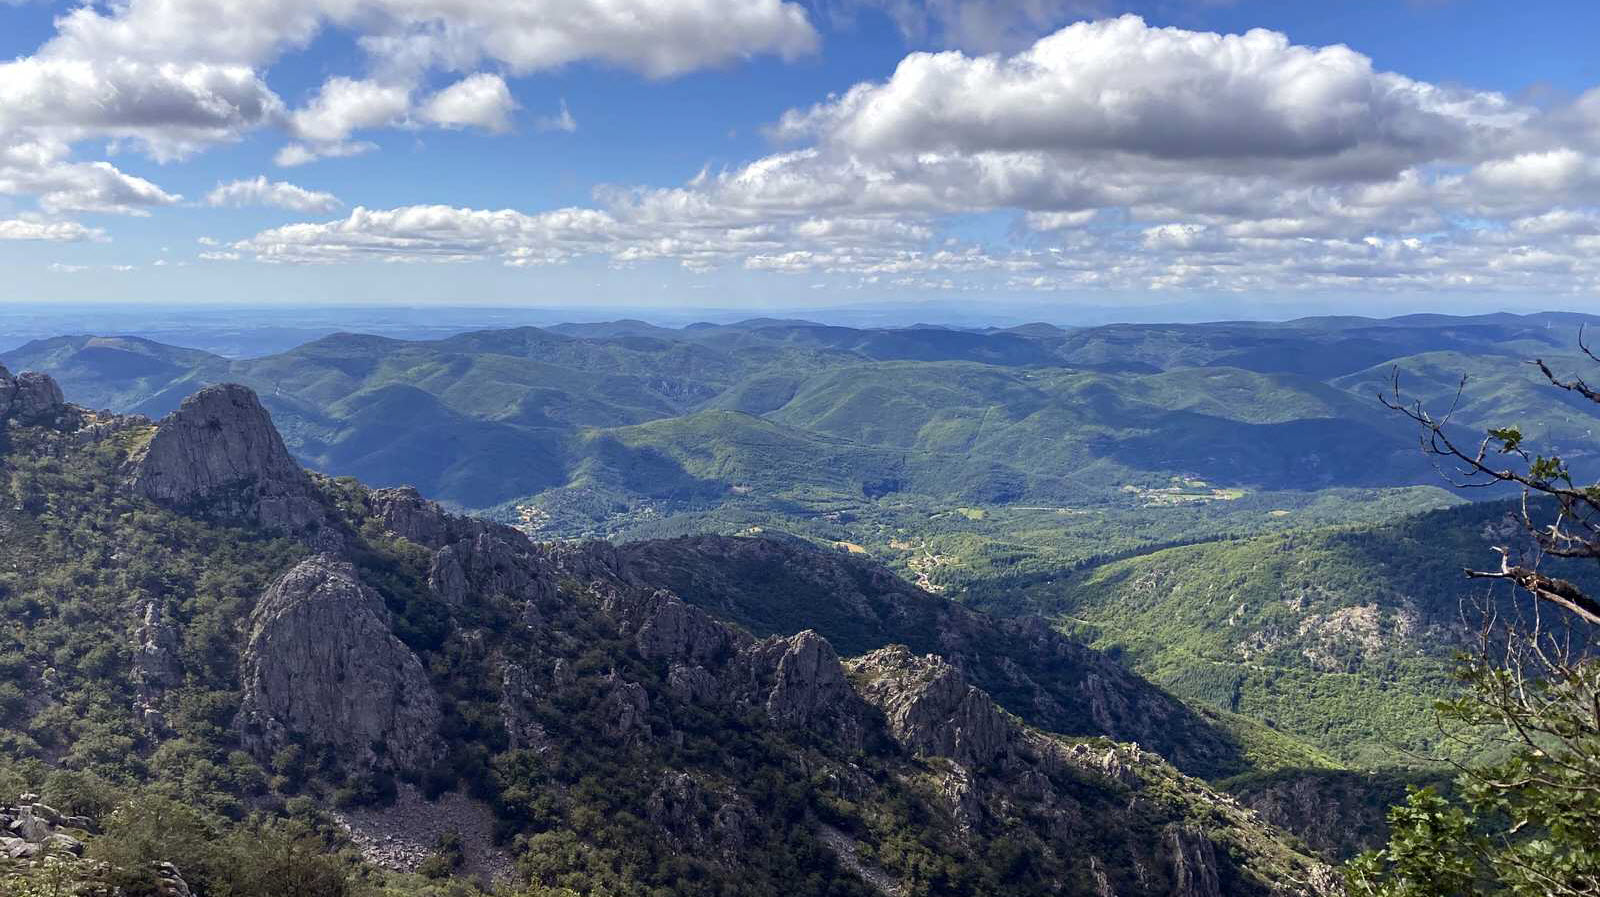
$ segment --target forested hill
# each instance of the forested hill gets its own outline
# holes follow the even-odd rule
[[[1333,895],[1337,878],[1290,837],[1156,752],[1195,772],[1225,774],[1248,762],[1235,735],[1104,657],[1049,630],[948,607],[872,565],[802,545],[731,539],[715,546],[662,543],[622,551],[607,543],[537,543],[513,528],[447,513],[408,488],[378,489],[306,472],[294,463],[257,396],[236,384],[203,389],[158,423],[70,406],[48,376],[0,374],[0,668],[0,788],[30,797],[0,810],[11,821],[0,881],[119,888],[125,893],[274,894],[474,895],[481,880],[517,896],[970,894]],[[798,619],[760,621],[776,590],[846,576],[853,590],[811,589],[810,609],[844,649]]]
[[[342,333],[267,357],[234,360],[129,338],[79,336],[36,341],[0,357],[8,366],[49,371],[87,405],[160,416],[207,382],[238,381],[258,391],[298,460],[317,470],[381,485],[410,484],[451,506],[480,510],[541,535],[633,538],[774,527],[858,546],[904,570],[922,564],[934,583],[1037,558],[1053,561],[1168,542],[1380,517],[1393,508],[1437,507],[1451,502],[1405,429],[1375,399],[1398,368],[1408,393],[1435,405],[1453,400],[1463,374],[1471,375],[1454,421],[1466,431],[1511,424],[1567,457],[1584,457],[1596,417],[1559,391],[1544,389],[1526,359],[1545,356],[1559,371],[1574,367],[1577,315],[1309,319],[1279,324],[1124,325],[1068,330],[1042,325],[983,332],[927,327],[872,331],[775,320],[670,329],[634,321],[478,332],[421,342]]]
[[[1465,569],[1496,569],[1501,562],[1492,545],[1535,554],[1514,502],[1488,502],[1412,515],[1377,524],[1347,525],[1174,547],[1053,576],[973,584],[965,599],[998,612],[1045,613],[1186,699],[1225,708],[1269,723],[1358,767],[1413,762],[1447,748],[1433,717],[1433,702],[1454,692],[1455,655],[1469,648],[1492,614],[1505,621],[1532,614],[1531,600],[1505,585],[1466,578]],[[1541,569],[1593,589],[1600,586],[1600,571],[1593,563],[1542,558]]]

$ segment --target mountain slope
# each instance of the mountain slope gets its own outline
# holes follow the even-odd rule
[[[1390,523],[1340,527],[1202,544],[1148,553],[1026,586],[1011,595],[996,591],[971,597],[983,606],[989,596],[1057,615],[1063,628],[1083,634],[1182,697],[1264,719],[1346,761],[1369,766],[1395,762],[1397,747],[1422,753],[1439,746],[1431,702],[1450,693],[1452,660],[1482,620],[1476,605],[1491,597],[1505,613],[1515,609],[1514,594],[1465,579],[1462,569],[1499,563],[1489,545],[1522,545],[1527,538],[1508,503],[1482,503],[1408,517]],[[1587,583],[1597,578],[1592,566],[1545,560],[1552,574]]]
[[[1039,730],[1006,713],[957,666],[898,646],[843,661],[818,633],[758,636],[687,604],[643,565],[603,543],[542,545],[507,527],[447,514],[409,489],[376,490],[295,470],[263,407],[241,386],[207,388],[158,425],[69,407],[46,378],[0,379],[11,386],[0,471],[11,498],[0,505],[0,608],[7,687],[0,691],[0,776],[77,809],[122,807],[87,848],[115,873],[152,889],[178,872],[153,861],[199,857],[249,809],[299,818],[324,840],[400,871],[365,869],[400,893],[426,893],[415,852],[383,848],[416,835],[365,829],[378,807],[399,799],[421,821],[429,798],[447,795],[460,812],[488,814],[502,837],[470,844],[473,855],[502,854],[502,874],[533,893],[684,894],[1333,894],[1330,872],[1234,802],[1140,748]],[[1057,654],[1098,672],[1107,701],[1149,702],[1158,693],[1078,647]],[[884,571],[857,570],[862,596],[885,606],[932,607]],[[239,870],[198,858],[189,872],[222,889]],[[782,563],[828,568],[812,549],[781,549]],[[996,662],[975,643],[956,653],[972,668]],[[723,560],[702,552],[691,563],[713,580]],[[190,809],[160,813],[157,791]]]

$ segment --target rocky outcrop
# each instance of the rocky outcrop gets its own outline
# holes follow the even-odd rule
[[[65,817],[50,806],[39,802],[36,795],[26,793],[15,805],[0,806],[0,857],[15,860],[31,860],[53,853],[82,855],[85,846],[79,837],[94,828],[93,823],[81,817]]]
[[[988,696],[970,684],[959,670],[935,655],[917,656],[903,646],[890,646],[850,662],[850,670],[863,699],[883,712],[891,735],[908,751],[918,755],[947,758],[966,765],[981,766],[997,761],[1007,752],[1018,733],[1017,727],[1000,712]]]
[[[1388,839],[1387,810],[1391,807],[1404,802],[1408,786],[1429,786],[1449,790],[1449,776],[1305,769],[1284,771],[1237,784],[1231,789],[1241,804],[1256,811],[1265,820],[1296,835],[1320,855],[1333,861],[1345,861],[1359,852],[1381,847]]]
[[[1222,897],[1215,845],[1196,825],[1173,825],[1167,829],[1166,840],[1172,867],[1172,880],[1171,897]]]
[[[62,390],[53,378],[44,373],[25,372],[15,376],[0,365],[0,421],[11,420],[26,424],[41,422],[55,416],[66,407]]]
[[[1038,728],[1063,734],[1137,742],[1162,754],[1187,773],[1220,778],[1245,771],[1249,765],[1237,741],[1180,701],[1097,650],[1070,639],[1039,618],[995,619],[921,590],[874,561],[818,550],[797,540],[706,535],[626,544],[615,548],[617,576],[630,583],[668,589],[716,617],[739,623],[759,636],[788,635],[813,626],[845,655],[857,655],[902,642],[915,654],[938,654],[972,684],[994,696],[1006,709]]]
[[[298,531],[321,525],[327,518],[307,473],[293,460],[265,409],[251,390],[235,383],[206,387],[185,400],[177,411],[162,420],[133,473],[134,492],[169,507],[198,510],[212,516],[252,520],[270,528]]]
[[[251,618],[251,632],[242,663],[245,692],[238,725],[245,742],[264,756],[297,735],[316,743],[331,744],[358,767],[420,772],[428,769],[439,756],[440,705],[420,659],[391,631],[388,612],[378,594],[361,583],[354,568],[348,563],[323,555],[306,559],[272,585],[259,602]]]
[[[137,690],[135,710],[142,725],[147,731],[158,731],[165,727],[165,718],[159,707],[162,698],[168,689],[180,684],[183,676],[179,655],[180,641],[180,628],[167,618],[161,603],[147,600],[142,606],[141,623],[134,635],[133,680]]]
[[[770,670],[770,684],[764,703],[768,718],[780,726],[790,728],[810,727],[826,721],[837,738],[841,724],[851,721],[854,715],[848,712],[860,702],[845,676],[840,660],[831,645],[813,630],[806,630],[792,637],[768,640],[754,651],[756,665]],[[859,744],[859,736],[849,739]]]
[[[735,794],[724,794],[707,787],[693,775],[678,770],[665,774],[645,802],[643,810],[646,818],[669,836],[681,850],[696,856],[716,855],[728,862],[737,862],[741,850],[747,846],[751,830],[755,828],[759,814],[745,799]]]

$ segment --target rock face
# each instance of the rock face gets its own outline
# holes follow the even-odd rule
[[[425,771],[439,756],[439,703],[420,660],[390,631],[389,614],[378,594],[361,583],[353,566],[324,554],[303,561],[268,589],[253,613],[251,634],[243,659],[245,693],[239,723],[244,741],[264,756],[288,741],[289,735],[302,735],[317,743],[332,744],[360,767],[409,771]]]
[[[1166,838],[1172,865],[1173,886],[1171,891],[1172,897],[1222,897],[1215,846],[1195,825],[1174,825],[1168,829]]]
[[[59,386],[49,375],[35,372],[25,372],[15,377],[0,365],[0,420],[13,419],[26,423],[31,423],[53,415],[65,407],[64,396]]]
[[[830,723],[836,737],[840,723],[848,719],[840,713],[854,706],[858,700],[845,676],[840,660],[831,645],[813,630],[806,630],[792,637],[768,641],[759,653],[761,660],[770,665],[772,682],[765,704],[769,719],[782,727],[797,728]]]
[[[877,650],[851,663],[851,670],[860,684],[861,697],[884,713],[891,736],[912,754],[948,758],[971,767],[991,764],[1003,755],[1017,735],[1017,727],[1002,715],[988,696],[968,683],[959,670],[934,655],[917,656],[901,645]]]
[[[134,472],[134,492],[172,507],[200,507],[216,516],[249,519],[270,527],[299,531],[326,518],[306,473],[290,455],[269,416],[252,391],[234,383],[204,388],[184,401],[177,411],[163,419]]]

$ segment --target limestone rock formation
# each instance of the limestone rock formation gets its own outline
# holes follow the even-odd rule
[[[324,521],[326,515],[314,491],[309,477],[289,453],[264,407],[250,389],[236,384],[222,384],[204,388],[184,401],[178,410],[162,420],[134,472],[133,487],[137,493],[170,507],[199,508],[217,516],[255,520],[265,526],[297,531]]]
[[[0,420],[13,419],[25,423],[32,423],[49,417],[65,408],[65,400],[61,389],[54,379],[45,373],[27,372],[14,376],[0,365]]]
[[[250,638],[242,662],[245,691],[239,724],[245,742],[264,755],[280,746],[293,734],[338,747],[343,755],[363,767],[415,771],[427,770],[439,754],[440,705],[420,659],[391,632],[388,612],[378,594],[361,583],[351,564],[321,554],[301,562],[269,588],[252,614]]]

